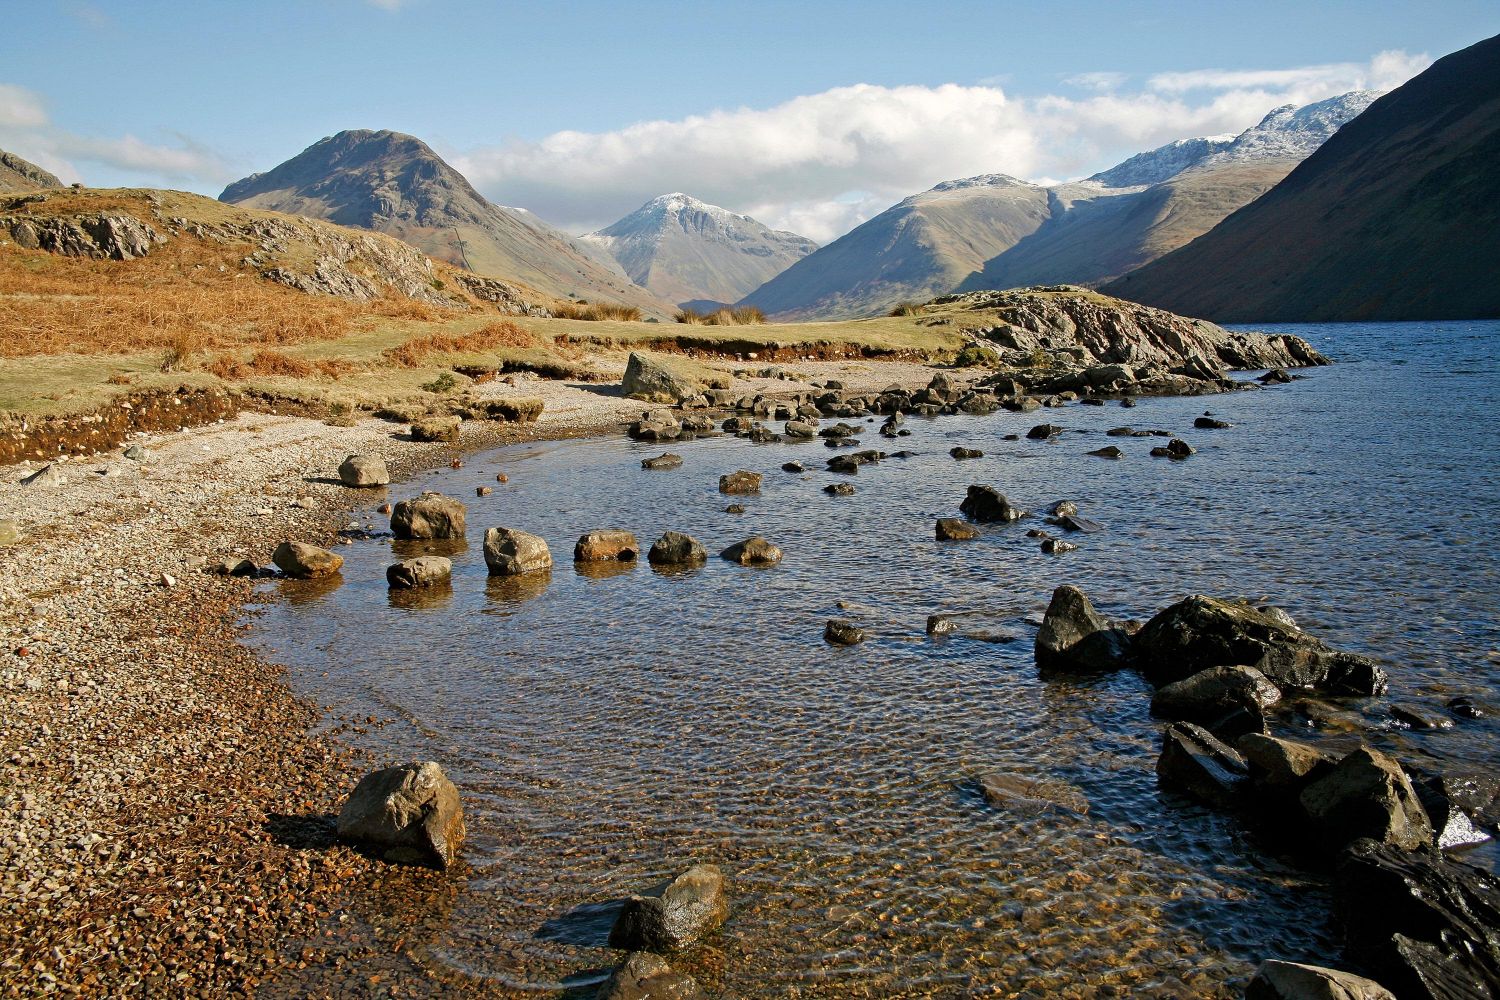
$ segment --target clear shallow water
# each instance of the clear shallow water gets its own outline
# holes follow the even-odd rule
[[[1268,596],[1328,641],[1390,662],[1393,698],[1437,706],[1461,692],[1500,702],[1500,494],[1496,488],[1499,323],[1285,327],[1342,361],[1289,386],[1225,396],[908,422],[914,434],[897,442],[866,434],[863,446],[919,453],[860,471],[854,497],[828,497],[823,443],[759,445],[728,437],[681,444],[682,469],[647,473],[639,461],[664,449],[616,438],[501,449],[395,489],[393,499],[437,488],[469,503],[471,541],[455,547],[364,540],[346,548],[342,586],[271,584],[251,641],[291,666],[294,684],[342,714],[400,719],[359,738],[390,759],[437,758],[466,793],[472,874],[438,925],[429,960],[521,991],[589,981],[615,957],[601,946],[609,915],[594,907],[696,861],[717,861],[731,878],[734,910],[722,936],[684,962],[713,991],[732,996],[1232,995],[1262,957],[1328,961],[1338,951],[1320,881],[1269,854],[1235,822],[1158,791],[1148,684],[1129,672],[1088,680],[1040,678],[1030,656],[1034,623],[1058,583],[1078,583],[1108,613],[1142,618],[1188,592]],[[711,551],[760,533],[786,550],[782,565],[758,571],[721,562],[670,575],[641,564],[602,576],[578,572],[569,559],[578,534],[605,525],[632,529],[645,547],[666,528],[695,534]],[[1023,533],[1034,521],[987,528],[979,541],[935,543],[932,520],[954,515],[969,483],[990,483],[1033,512],[1066,497],[1109,528],[1064,556],[1046,556]],[[1496,764],[1496,728],[1486,720],[1427,735],[1389,729],[1383,700],[1345,704],[1405,757]],[[1086,818],[989,808],[974,780],[989,770],[1070,782],[1091,800]],[[543,534],[558,563],[544,579],[488,581],[480,547],[483,529],[500,524]],[[389,596],[382,575],[393,551],[453,554],[452,593],[416,599]],[[1200,449],[1185,463],[1148,458],[1154,439],[1105,439],[1104,430],[1122,424],[1175,431]],[[970,611],[973,629],[1018,637],[1008,644],[923,634],[928,613]],[[873,638],[852,650],[826,646],[821,630],[828,617],[854,618]],[[766,474],[759,497],[721,497],[717,477],[741,467]],[[1071,429],[1052,443],[1000,440],[1046,420]],[[1204,409],[1235,423],[1231,430],[1193,431]],[[981,460],[954,462],[946,452],[957,443],[986,450]],[[1085,455],[1108,441],[1128,452],[1118,463]],[[813,469],[803,477],[779,471],[793,457]]]

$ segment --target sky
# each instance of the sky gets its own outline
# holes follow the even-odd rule
[[[1085,0],[1062,4],[895,0],[487,2],[460,0],[202,0],[198,3],[90,0],[0,0],[0,147],[89,186],[166,186],[216,196],[231,180],[273,167],[323,137],[348,128],[394,129],[423,138],[494,202],[526,208],[570,233],[602,228],[662,192],[681,191],[825,243],[896,202],[945,180],[992,172],[1044,182],[1081,177],[1174,139],[1242,131],[1281,103],[1305,104],[1354,89],[1392,89],[1448,53],[1500,32],[1500,3],[1463,0],[1394,3],[1262,0],[1254,4]]]

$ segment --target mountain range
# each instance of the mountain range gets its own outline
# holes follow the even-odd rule
[[[1217,321],[1273,321],[1454,319],[1500,316],[1500,118],[1500,40],[1500,35],[1442,58],[1417,77],[1377,101],[1298,165],[1281,183],[1192,243],[1104,287],[1110,294]]]
[[[494,205],[480,195],[466,179],[418,138],[392,131],[348,130],[323,139],[269,171],[252,175],[227,186],[219,199],[227,203],[313,218],[389,234],[437,258],[480,274],[519,282],[555,296],[623,303],[660,317],[670,314],[672,306],[633,283],[612,259],[585,247],[526,212]]]
[[[658,196],[611,226],[580,238],[580,242],[596,246],[614,258],[633,281],[660,298],[688,307],[713,308],[735,302],[819,247],[813,241],[789,232],[773,230],[751,218],[703,202],[680,192]]]
[[[1059,283],[1096,284],[1128,272],[1191,241],[1272,187],[1341,126],[1361,113],[1379,95],[1361,90],[1303,107],[1279,107],[1240,135],[1181,140],[1138,155],[1082,181],[1042,186],[997,173],[948,182],[906,199],[786,270],[743,299],[776,318],[808,320],[879,314],[904,301],[921,301],[953,291]]]

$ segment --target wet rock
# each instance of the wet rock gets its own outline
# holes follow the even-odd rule
[[[1180,439],[1172,438],[1166,446],[1152,448],[1150,453],[1152,457],[1164,457],[1176,460],[1184,459],[1195,453],[1195,449]]]
[[[1490,839],[1490,835],[1478,826],[1463,804],[1472,802],[1478,779],[1474,776],[1457,776],[1430,774],[1410,771],[1409,776],[1418,797],[1435,831],[1433,845],[1441,849],[1451,849],[1482,843]],[[1490,799],[1494,798],[1495,788],[1500,783],[1491,778]]]
[[[633,351],[629,356],[622,382],[622,391],[625,396],[649,402],[676,404],[701,394],[708,387],[703,383],[671,370],[666,364]]]
[[[1290,384],[1294,379],[1294,377],[1282,369],[1272,369],[1255,380],[1264,385],[1271,385]]]
[[[1467,695],[1461,695],[1450,700],[1446,707],[1458,717],[1471,720],[1484,718],[1496,714],[1494,707]]]
[[[930,635],[954,633],[959,630],[959,624],[950,617],[938,614],[928,616],[926,627],[926,632]]]
[[[1091,456],[1114,460],[1118,460],[1124,458],[1124,452],[1118,447],[1111,445],[1085,453]]]
[[[1072,670],[1111,670],[1121,666],[1128,647],[1129,637],[1112,622],[1097,613],[1084,593],[1075,586],[1063,585],[1055,589],[1035,641],[1035,660],[1041,668]]]
[[[446,416],[417,421],[410,425],[409,433],[412,440],[418,442],[444,442],[453,443],[459,440],[461,420],[455,416]]]
[[[1058,425],[1046,424],[1041,424],[1033,427],[1027,432],[1026,437],[1033,440],[1046,440],[1063,433],[1064,429]]]
[[[729,913],[722,874],[716,865],[701,864],[694,866],[679,876],[640,895],[633,895],[627,899],[609,935],[609,946],[618,949],[671,953],[689,947],[721,925]]]
[[[1429,731],[1451,728],[1454,724],[1452,718],[1438,712],[1411,703],[1393,703],[1390,707],[1391,715],[1398,721],[1414,730]]]
[[[1319,831],[1325,843],[1335,849],[1363,837],[1411,850],[1430,843],[1434,836],[1432,825],[1408,777],[1395,760],[1368,747],[1361,747],[1344,757],[1330,773],[1306,787],[1300,795],[1302,806]]]
[[[1065,812],[1081,816],[1088,815],[1090,804],[1085,794],[1075,786],[1060,781],[1032,779],[1012,774],[996,772],[979,776],[979,788],[987,803],[996,809],[1018,809],[1025,812],[1041,814]]]
[[[350,455],[338,466],[338,475],[344,485],[352,487],[375,487],[388,485],[391,480],[384,460],[378,457],[357,455]]]
[[[416,498],[402,501],[396,504],[391,513],[391,529],[398,539],[444,539],[465,537],[467,509],[462,502],[439,493],[427,492]]]
[[[722,494],[735,495],[745,495],[759,493],[762,479],[760,474],[744,470],[740,470],[720,477],[719,484],[719,490]]]
[[[486,531],[483,544],[483,554],[490,576],[511,576],[548,569],[554,564],[546,541],[538,535],[506,527],[496,527]]]
[[[960,511],[973,521],[985,523],[1000,522],[1013,522],[1026,516],[1026,512],[1012,505],[1007,498],[992,487],[972,484],[968,487],[966,499],[960,504]]]
[[[725,507],[724,512],[727,513],[737,515],[746,513],[748,508],[741,504],[732,504]]]
[[[847,620],[834,619],[826,622],[824,637],[826,642],[833,645],[850,646],[863,642],[868,637],[865,632]]]
[[[339,837],[375,846],[391,862],[428,864],[444,870],[455,861],[466,834],[459,792],[435,761],[409,763],[376,771],[360,780],[341,809],[336,823]]]
[[[414,589],[432,587],[449,583],[452,571],[451,561],[445,557],[435,556],[422,556],[399,562],[387,568],[386,575],[389,587],[393,589]]]
[[[1348,956],[1366,965],[1400,997],[1449,1000],[1500,997],[1500,876],[1454,860],[1433,849],[1407,851],[1366,839],[1355,842],[1339,861],[1335,882],[1335,901],[1345,931]]]
[[[48,464],[37,471],[26,476],[19,481],[21,485],[31,487],[53,487],[62,485],[67,482],[67,478],[62,469],[54,464]]]
[[[1136,400],[1126,396],[1119,401],[1121,407],[1132,408],[1138,405]]]
[[[665,410],[652,413],[644,413],[641,420],[631,423],[627,428],[627,435],[634,439],[645,441],[669,441],[681,439],[685,431],[682,423]],[[725,430],[730,431],[729,420],[725,421]]]
[[[1079,545],[1056,538],[1049,537],[1042,540],[1040,544],[1040,550],[1047,554],[1061,554],[1078,550]]]
[[[260,571],[254,562],[245,558],[229,558],[223,560],[211,568],[215,574],[236,577],[254,577]]]
[[[302,579],[325,577],[338,572],[343,564],[343,557],[322,548],[296,541],[282,541],[273,552],[272,561],[286,576]]]
[[[683,464],[683,456],[673,453],[663,453],[662,455],[648,458],[642,460],[642,468],[648,470],[668,470],[678,468]]]
[[[1068,514],[1047,519],[1047,523],[1063,528],[1068,531],[1088,534],[1101,532],[1105,530],[1103,525],[1099,522],[1073,514]]]
[[[608,561],[627,562],[635,561],[639,556],[639,545],[633,533],[619,529],[602,529],[589,532],[581,536],[575,544],[574,557],[575,562],[604,562]]]
[[[1195,418],[1193,426],[1197,429],[1228,429],[1233,425],[1225,421],[1213,418],[1205,415]]]
[[[701,1000],[703,994],[697,983],[691,976],[673,970],[663,958],[650,952],[639,951],[629,954],[625,961],[601,986],[595,996],[596,1000]]]
[[[1156,691],[1151,702],[1151,712],[1160,718],[1196,722],[1207,726],[1235,711],[1248,710],[1257,714],[1280,700],[1281,694],[1278,688],[1254,667],[1228,666],[1206,669],[1182,680],[1164,686]]]
[[[1163,748],[1156,767],[1159,781],[1162,785],[1187,794],[1214,806],[1227,807],[1235,803],[1247,779],[1248,769],[1244,760],[1238,752],[1223,743],[1206,730],[1192,723],[1184,722],[1168,725],[1163,736]]]
[[[1049,508],[1048,512],[1049,516],[1058,517],[1076,516],[1080,513],[1076,502],[1069,500],[1063,500],[1055,503]]]
[[[1054,537],[1051,533],[1043,529],[1037,528],[1030,528],[1025,533],[1026,537],[1037,539],[1050,539]]]
[[[804,473],[806,469],[802,462],[792,461],[783,464],[781,468],[786,472],[796,474]]]
[[[1237,738],[1234,745],[1248,765],[1251,781],[1258,789],[1284,796],[1300,795],[1301,790],[1313,782],[1331,773],[1339,761],[1335,755],[1312,745],[1258,733],[1248,733]]]
[[[762,537],[755,536],[730,546],[721,552],[721,558],[741,565],[766,566],[776,564],[782,559],[783,553],[779,548]]]
[[[1246,990],[1245,1000],[1396,1000],[1395,996],[1375,981],[1349,973],[1321,967],[1269,959],[1261,964]]]
[[[652,546],[648,553],[648,562],[654,565],[687,565],[702,562],[707,559],[707,552],[703,545],[690,535],[675,531],[666,531]]]
[[[957,460],[965,460],[982,458],[985,453],[981,450],[963,447],[955,447],[949,450],[950,456]]]
[[[859,466],[864,463],[855,455],[839,455],[827,462],[828,471],[845,474],[857,474]]]
[[[787,437],[809,439],[817,436],[817,427],[812,423],[801,420],[788,420],[784,427],[784,432]]]
[[[842,496],[850,496],[855,495],[856,491],[855,487],[851,484],[842,482],[824,486],[823,491],[829,495]]]
[[[1368,695],[1383,693],[1388,683],[1383,669],[1367,657],[1336,651],[1315,638],[1245,603],[1196,595],[1173,604],[1150,619],[1135,639],[1141,667],[1153,682],[1162,686],[1213,666],[1238,665],[1253,666],[1285,692],[1292,689],[1315,688],[1328,691]]]

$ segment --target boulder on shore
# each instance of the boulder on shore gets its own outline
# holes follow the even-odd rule
[[[1122,666],[1128,647],[1129,638],[1124,631],[1095,611],[1086,595],[1079,588],[1064,584],[1055,590],[1035,640],[1034,654],[1038,666],[1047,669],[1080,670],[1110,670]]]
[[[575,562],[602,562],[607,561],[630,562],[639,558],[639,544],[633,533],[619,529],[602,529],[586,533],[580,537],[575,545],[574,556]]]
[[[388,485],[391,480],[384,460],[378,457],[357,455],[349,455],[338,468],[338,474],[343,485],[354,487],[375,487]]]
[[[423,556],[401,561],[387,568],[386,574],[389,587],[396,589],[413,589],[437,586],[446,584],[451,580],[452,564],[448,558],[437,556]]]
[[[707,555],[705,547],[693,537],[684,533],[668,530],[652,546],[648,553],[648,561],[654,565],[686,565],[706,561]]]
[[[675,952],[691,946],[721,925],[729,913],[722,873],[716,865],[699,863],[682,874],[639,895],[633,895],[627,899],[610,933],[608,941],[610,947],[633,951],[640,950],[662,953]]]
[[[487,530],[484,537],[483,552],[490,576],[508,576],[549,569],[553,563],[548,546],[544,539],[534,534],[510,528],[496,527]]]
[[[1362,747],[1347,755],[1326,775],[1304,789],[1300,796],[1302,806],[1328,846],[1336,850],[1360,837],[1411,850],[1430,844],[1435,837],[1431,822],[1408,777],[1396,760],[1368,747]]]
[[[339,837],[379,847],[387,860],[399,863],[429,864],[443,870],[453,863],[466,835],[459,793],[437,762],[428,761],[410,763],[379,770],[360,780],[339,812],[337,827]]]
[[[629,356],[622,382],[622,391],[625,396],[649,402],[676,404],[701,394],[708,388],[706,384],[674,371],[662,362],[633,351]]]
[[[338,572],[343,564],[343,557],[335,553],[309,544],[296,541],[282,541],[273,552],[272,561],[286,576],[302,579],[320,578]]]
[[[1310,965],[1269,959],[1261,964],[1246,990],[1245,1000],[1397,1000],[1393,994],[1375,981],[1346,972]]]
[[[427,492],[416,498],[397,502],[391,513],[391,529],[397,538],[419,540],[460,538],[465,537],[467,508],[462,502],[437,492]]]
[[[1026,516],[1026,512],[1013,506],[1005,496],[992,487],[980,485],[970,485],[968,489],[966,498],[960,505],[960,511],[973,521],[980,522],[1012,522]]]
[[[1284,616],[1263,611],[1245,602],[1194,595],[1172,605],[1152,617],[1135,637],[1136,656],[1148,678],[1159,685],[1181,680],[1209,667],[1244,664],[1260,671],[1282,690],[1313,688],[1338,693],[1369,695],[1384,693],[1388,684],[1384,669],[1368,657],[1336,651],[1287,622]]]

